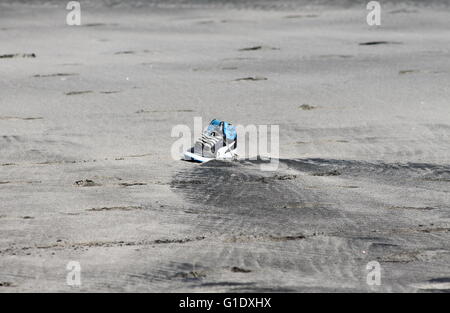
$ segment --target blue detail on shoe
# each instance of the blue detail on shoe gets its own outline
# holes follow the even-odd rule
[[[226,139],[231,140],[235,140],[237,136],[236,127],[226,122],[224,122],[224,132]]]
[[[213,119],[210,123],[206,131],[209,136],[212,132],[216,132],[220,129],[221,121],[216,119]]]
[[[237,136],[237,134],[236,127],[227,122],[223,122],[219,120],[215,119],[213,119],[210,123],[206,131],[209,135],[214,132],[219,132],[217,131],[221,130],[221,126],[223,125],[223,132],[225,136],[226,139],[231,140],[236,140]]]

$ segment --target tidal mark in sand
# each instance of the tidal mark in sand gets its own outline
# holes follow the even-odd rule
[[[100,94],[113,94],[120,93],[120,91],[100,91]]]
[[[22,54],[6,54],[0,55],[0,59],[9,58],[36,58],[36,54],[34,53],[26,53]]]
[[[235,79],[234,81],[263,81],[268,80],[268,78],[260,76],[255,76],[251,77],[247,77]]]
[[[424,178],[423,180],[427,181],[436,182],[450,182],[450,178]]]
[[[65,93],[65,95],[70,96],[78,95],[87,94],[93,93],[93,91],[89,90],[85,90],[87,91],[73,91]]]
[[[266,50],[281,50],[278,48],[273,47],[258,45],[260,46],[255,46],[243,48],[239,49],[238,51],[244,52],[249,51]]]
[[[399,73],[399,75],[410,74],[414,73],[418,73],[421,71],[417,70],[400,70]]]
[[[301,15],[303,14],[300,14],[296,15],[288,15],[284,17],[288,19],[306,18],[314,18],[319,17],[319,15],[313,14],[309,14]]]
[[[122,157],[123,158],[137,158],[150,156],[155,154],[153,153],[147,153],[143,154],[129,155]]]
[[[115,207],[107,207],[95,208],[87,209],[86,211],[98,212],[105,211],[128,211],[139,210],[143,210],[146,208],[139,206],[119,206]]]
[[[285,242],[303,240],[321,235],[325,235],[322,233],[314,233],[308,236],[303,234],[283,235],[258,234],[246,235],[243,234],[230,237],[224,239],[224,242],[235,243],[239,243],[262,242]]]
[[[121,183],[118,185],[125,187],[140,186],[144,186],[148,184],[146,183]]]
[[[324,172],[312,173],[311,176],[323,177],[324,176],[340,176],[341,174],[342,173],[336,170],[331,170],[333,171]]]
[[[275,176],[263,177],[255,180],[264,183],[269,183],[272,181],[277,180],[281,181],[288,180],[293,180],[297,178],[297,175],[273,175]]]
[[[206,277],[207,276],[205,272],[193,271],[189,271],[191,272],[177,272],[174,276],[173,274],[172,278],[181,278],[185,280],[199,280]]]
[[[117,26],[120,24],[116,23],[86,23],[88,24],[83,24],[83,27],[93,27],[110,26]]]
[[[65,77],[76,76],[80,74],[74,73],[56,73],[54,74],[38,74],[33,76],[33,77],[37,78],[41,78],[58,77]]]
[[[231,270],[232,272],[237,273],[248,273],[252,272],[251,270],[243,268],[238,267],[234,266],[236,267],[232,267]]]
[[[378,258],[379,261],[385,263],[401,263],[401,264],[414,262],[419,260],[419,257],[421,253],[418,251],[408,251],[406,252],[402,252],[389,254]]]
[[[340,58],[345,59],[352,58],[355,56],[351,55],[342,55],[344,54],[340,55],[336,54],[337,55],[331,54],[327,54],[329,55],[321,55],[318,57],[323,58]]]
[[[224,61],[242,61],[249,60],[253,60],[256,58],[250,57],[234,57],[232,58],[225,58],[221,60]]]
[[[405,14],[418,13],[419,11],[415,9],[410,9],[402,8],[404,9],[399,9],[390,11],[389,13],[392,14]]]
[[[393,207],[389,207],[389,209],[394,210],[414,210],[425,211],[429,211],[437,209],[438,208],[432,207],[417,207],[399,206],[391,206]]]
[[[269,236],[268,238],[269,240],[278,242],[281,241],[289,241],[298,240],[302,240],[308,238],[304,235],[295,235],[293,236]]]
[[[7,116],[0,116],[0,120],[21,120],[26,121],[37,120],[41,120],[44,118],[40,117],[25,117]]]
[[[123,247],[142,246],[149,246],[171,244],[184,244],[199,241],[206,239],[206,237],[202,236],[198,236],[196,237],[187,237],[179,239],[165,239],[149,240],[127,241],[120,240],[114,241],[99,241],[79,242],[75,243],[63,242],[58,242],[53,244],[37,246],[31,246],[19,247],[15,246],[4,250],[0,250],[0,255],[16,255],[21,252],[35,250],[71,249],[76,250],[82,249],[97,248]],[[32,253],[26,253],[29,255]]]
[[[131,55],[136,54],[140,51],[129,50],[125,50],[123,51],[119,51],[114,53],[114,55]],[[143,50],[142,50],[139,52],[146,53],[152,53],[152,51],[145,49]]]
[[[93,180],[87,179],[83,180],[80,180],[75,182],[74,184],[75,186],[84,187],[90,187],[101,186],[100,184],[96,183]]]
[[[135,51],[120,51],[113,54],[117,55],[124,55],[135,54]]]
[[[398,44],[402,44],[402,42],[390,41],[370,41],[369,42],[365,42],[359,43],[360,46],[364,46],[381,45],[385,45]]]
[[[225,70],[236,70],[239,68],[237,67],[223,67],[220,69]]]
[[[298,107],[301,109],[307,111],[311,110],[316,109],[316,107],[311,105],[305,104],[303,104]]]

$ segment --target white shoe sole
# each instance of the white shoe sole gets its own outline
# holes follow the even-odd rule
[[[193,161],[204,163],[215,159],[222,160],[230,160],[234,158],[237,154],[236,153],[237,149],[231,150],[231,152],[230,152],[228,147],[224,147],[220,149],[219,149],[217,153],[217,157],[216,158],[212,158],[204,157],[189,151],[192,151],[192,149],[183,153],[184,160]]]

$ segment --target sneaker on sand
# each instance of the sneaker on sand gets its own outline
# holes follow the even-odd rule
[[[237,158],[237,137],[236,128],[229,123],[215,119],[210,122],[210,123],[201,136],[190,150],[184,153],[184,159],[199,162],[206,162],[215,159],[233,159]]]

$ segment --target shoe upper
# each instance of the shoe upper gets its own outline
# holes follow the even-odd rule
[[[237,137],[236,128],[229,123],[225,122],[215,119],[213,119],[208,126],[204,131],[201,137],[196,142],[194,146],[194,153],[206,157],[215,158],[219,149],[223,147],[228,146],[234,143],[234,149],[236,146],[236,141]]]

